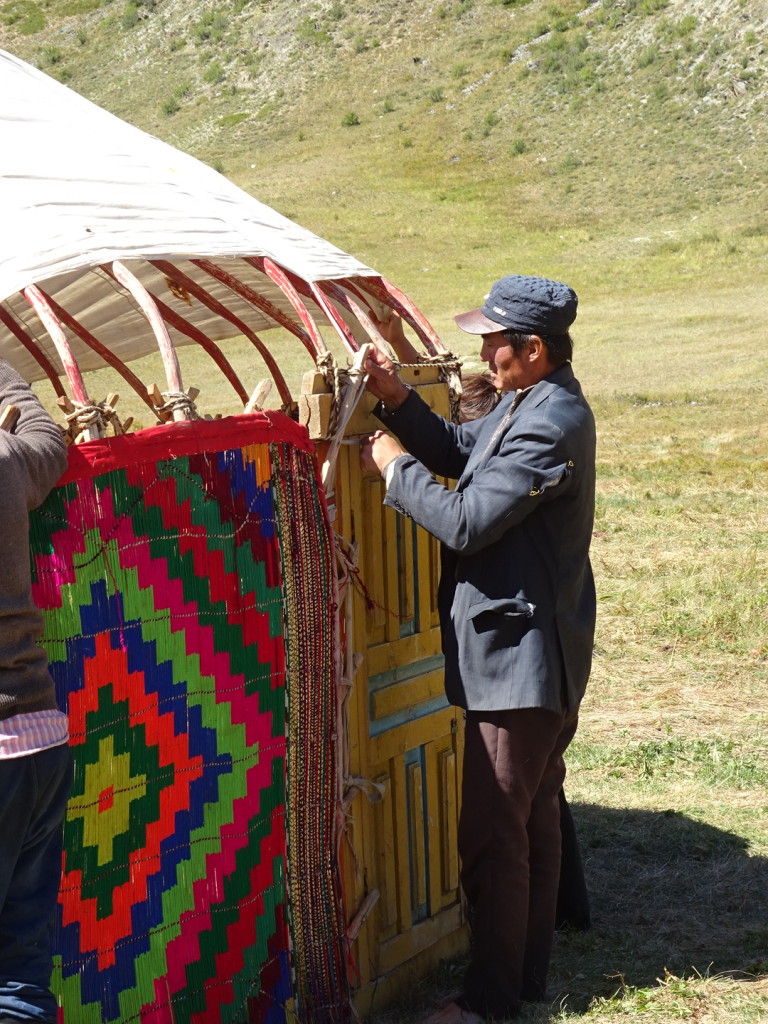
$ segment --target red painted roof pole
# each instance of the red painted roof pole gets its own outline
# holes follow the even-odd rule
[[[156,337],[168,384],[168,391],[165,396],[171,401],[171,415],[174,421],[181,421],[195,418],[195,412],[187,406],[191,401],[184,391],[178,357],[165,324],[156,305],[146,289],[136,276],[118,261],[113,261],[112,268],[116,280],[126,288],[132,296],[149,323]],[[186,404],[182,399],[187,398]]]
[[[300,340],[305,347],[314,357],[315,353],[310,335],[303,328],[267,299],[250,286],[216,264],[208,260],[193,259],[189,261],[199,267],[217,280],[226,285]]]
[[[355,279],[353,283],[342,279],[338,283],[344,285],[353,284],[372,295],[380,301],[394,309],[403,316],[416,332],[431,355],[439,355],[445,353],[445,347],[427,319],[409,299],[406,295],[385,279],[381,277],[360,277]]]
[[[348,348],[353,352],[359,351],[359,346],[349,327],[325,294],[320,289],[318,283],[314,282],[310,284],[311,295],[325,313],[329,320]]]
[[[74,403],[81,410],[87,410],[89,419],[82,425],[82,435],[86,441],[104,436],[104,424],[103,419],[89,398],[81,373],[64,331],[40,289],[35,285],[31,285],[24,289],[23,294],[37,314],[56,348],[70,386]]]
[[[327,347],[315,322],[295,287],[284,270],[267,257],[248,257],[245,261],[267,275],[276,283],[291,302],[305,327],[315,347],[314,357],[327,353]]]
[[[66,392],[53,365],[34,339],[28,335],[21,325],[17,323],[12,313],[0,305],[0,320],[14,335],[33,357],[44,371],[58,397],[66,397]]]
[[[154,407],[147,394],[145,385],[130,369],[67,311],[47,293],[40,288],[41,293],[59,320],[77,335],[83,343],[94,351],[110,365],[119,372],[129,385],[154,412]]]
[[[23,294],[37,314],[41,322],[51,338],[59,356],[75,402],[83,406],[91,404],[80,370],[65,334],[61,326],[42,293],[36,285],[31,285],[24,289]]]
[[[333,298],[340,303],[354,315],[366,331],[373,344],[378,348],[385,350],[382,337],[373,321],[366,311],[348,294],[335,282],[328,279],[318,283],[319,288],[330,293]]]
[[[258,350],[274,379],[284,405],[291,406],[293,398],[277,363],[267,347],[253,330],[240,318],[229,310],[200,284],[177,268],[174,264],[163,260],[150,260],[151,264],[173,281],[180,283],[189,294],[193,295],[210,310],[235,326]],[[238,379],[238,394],[246,405],[249,397]],[[223,354],[219,353],[222,359],[229,364]],[[163,304],[165,310],[171,309]],[[212,341],[208,343],[217,348]]]
[[[308,282],[283,268],[283,272],[299,294],[316,302],[323,311],[345,345],[351,352],[356,353],[359,349],[359,345],[348,325],[327,297],[319,290],[317,282]]]

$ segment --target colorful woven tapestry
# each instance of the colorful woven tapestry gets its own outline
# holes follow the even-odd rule
[[[284,416],[263,414],[211,422],[179,423],[70,449],[70,470],[32,521],[34,594],[46,620],[44,641],[61,706],[69,712],[75,779],[68,812],[56,944],[55,986],[66,1024],[269,1024],[347,1021],[343,928],[335,844],[336,615],[332,541],[311,447],[304,432]]]

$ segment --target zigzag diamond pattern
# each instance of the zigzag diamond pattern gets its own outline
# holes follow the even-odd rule
[[[127,464],[59,486],[34,517],[32,535],[36,599],[46,616],[45,642],[62,707],[68,706],[76,773],[65,833],[64,868],[57,931],[57,984],[68,1024],[205,1024],[283,1021],[293,1005],[286,886],[285,759],[285,661],[280,549],[266,444],[153,461],[142,459],[139,434]]]

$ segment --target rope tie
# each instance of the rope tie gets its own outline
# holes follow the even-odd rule
[[[437,366],[439,371],[438,380],[448,385],[450,418],[452,422],[459,422],[460,399],[462,395],[461,372],[461,360],[449,351],[435,355],[419,356],[418,362],[412,363],[395,362],[396,368],[419,368],[425,366]]]
[[[101,404],[80,405],[76,403],[73,411],[67,414],[66,419],[68,424],[76,426],[81,431],[95,425],[101,425],[105,417]]]
[[[93,432],[100,436],[105,434],[107,425],[111,426],[115,436],[124,434],[134,419],[129,416],[124,423],[120,420],[115,407],[118,395],[110,395],[105,401],[82,404],[69,402],[69,412],[64,411],[67,426],[65,433],[72,443],[83,439],[83,435]]]
[[[347,369],[341,370],[330,353],[324,354],[318,361],[318,365],[326,381],[333,389],[328,435],[331,442],[322,469],[321,478],[327,493],[332,490],[337,456],[345,429],[357,405],[364,394],[367,375],[362,367],[372,345],[366,344],[356,353],[352,365]]]
[[[339,366],[332,352],[328,351],[317,357],[316,364],[332,394],[331,410],[329,416],[329,437],[336,434],[343,390],[349,386],[350,380],[348,371]]]
[[[195,420],[200,419],[194,400],[186,392],[162,392],[162,396],[165,400],[164,404],[156,407],[156,412],[163,421],[167,419],[172,419],[175,412],[179,410],[183,411],[186,415],[186,419]]]
[[[118,416],[114,406],[105,401],[99,404],[99,408],[105,421],[112,426],[115,435],[123,433],[123,426]]]

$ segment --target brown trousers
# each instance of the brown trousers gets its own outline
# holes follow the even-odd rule
[[[555,923],[561,852],[559,796],[565,776],[563,755],[577,728],[578,710],[563,714],[537,708],[491,712],[467,711],[459,847],[462,862],[461,881],[469,904],[473,930],[472,955],[465,979],[464,1001],[469,1008],[486,1016],[511,1016],[519,1012],[521,1000],[539,1000],[544,996]]]

